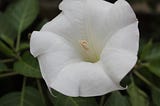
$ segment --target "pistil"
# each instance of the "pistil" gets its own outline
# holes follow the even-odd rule
[[[80,40],[79,43],[80,41],[80,45],[83,49],[88,51],[89,50],[89,46],[88,41],[84,40]]]
[[[80,40],[79,43],[82,50],[83,57],[85,61],[92,62],[93,63],[98,61],[99,60],[99,56],[98,55],[94,49],[93,46],[95,45],[88,44],[90,43],[86,40]]]

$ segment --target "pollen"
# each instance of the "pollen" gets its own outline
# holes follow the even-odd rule
[[[85,50],[89,50],[89,45],[87,40],[80,40],[79,42],[81,47]]]

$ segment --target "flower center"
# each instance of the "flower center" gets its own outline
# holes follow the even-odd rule
[[[100,55],[97,50],[95,46],[91,43],[90,43],[86,40],[80,40],[79,43],[81,48],[81,52],[83,53],[81,53],[83,57],[84,61],[95,63],[96,62],[100,59]]]

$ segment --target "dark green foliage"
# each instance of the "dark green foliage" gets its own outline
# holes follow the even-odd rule
[[[66,96],[57,92],[53,92],[53,93],[55,97],[53,98],[54,106],[98,106],[96,102],[95,98],[79,98],[81,97],[75,98]]]
[[[128,91],[130,102],[131,100],[131,106],[149,106],[148,98],[146,94],[144,93],[146,92],[144,92],[135,85],[134,80],[130,85],[127,91]]]
[[[143,66],[148,68],[149,71],[156,75],[160,77],[160,45],[159,43],[153,44],[152,41],[150,41],[145,45],[144,46],[142,50],[142,52],[140,57],[141,61],[144,61],[143,65],[142,63]]]
[[[159,106],[160,102],[160,91],[155,89],[152,89],[152,99],[155,106]]]
[[[23,31],[31,24],[32,24],[32,23],[37,16],[39,8],[38,1],[39,0],[20,0],[12,4],[7,8],[6,13],[6,17],[10,19],[8,19],[9,21],[18,32],[19,33]]]
[[[11,56],[11,57],[15,55],[13,51],[2,42],[0,40],[0,49],[1,47],[0,52],[7,56]]]
[[[116,91],[112,93],[106,101],[105,105],[103,106],[131,106],[131,105],[128,99],[128,96],[123,96],[120,92]]]
[[[4,41],[10,45],[11,46],[13,46],[13,41],[16,37],[16,30],[13,26],[9,21],[9,19],[7,19],[7,17],[5,13],[2,14],[1,12],[0,17],[0,39]]]
[[[22,56],[22,58],[18,61],[14,63],[14,67],[13,70],[20,74],[21,74],[27,77],[40,78],[41,78],[40,69],[39,69],[37,60],[34,59],[29,52],[25,52]]]
[[[24,92],[24,94],[23,94],[20,92],[15,92],[9,93],[5,95],[0,98],[0,106],[45,106],[42,101],[40,95],[40,93],[35,88],[29,87],[25,87]]]
[[[5,72],[7,70],[7,66],[5,64],[1,63],[0,64],[0,73],[3,72]]]

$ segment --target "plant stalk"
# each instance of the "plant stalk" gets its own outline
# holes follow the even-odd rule
[[[24,102],[24,95],[25,91],[26,79],[28,78],[24,77],[23,82],[22,89],[20,102],[20,106],[21,106],[25,105],[23,104]]]
[[[9,72],[11,73],[0,74],[0,78],[7,77],[17,75],[19,74],[15,72]]]
[[[156,86],[153,84],[143,76],[138,72],[136,71],[134,71],[134,74],[144,82],[149,86],[155,89],[160,92],[160,89]]]
[[[36,79],[38,88],[40,93],[41,99],[45,106],[46,106],[45,98],[43,92],[40,80],[38,79]]]
[[[103,106],[104,104],[105,99],[105,95],[104,94],[101,98],[100,102],[100,106]]]

